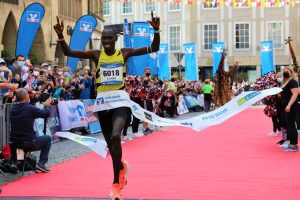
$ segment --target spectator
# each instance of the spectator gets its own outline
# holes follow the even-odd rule
[[[283,79],[282,86],[281,86],[283,91],[281,93],[281,105],[283,106],[284,110],[284,119],[286,124],[287,132],[287,139],[285,143],[281,145],[284,151],[298,151],[298,136],[296,126],[297,100],[296,102],[298,95],[298,83],[295,79],[295,75],[293,69],[289,67],[285,67],[283,71]]]
[[[23,55],[17,55],[16,59],[15,57],[14,63],[10,66],[7,67],[12,71],[14,77],[15,75],[16,74],[21,74],[21,69],[24,65],[25,61],[25,59]]]
[[[212,95],[213,89],[211,85],[209,84],[209,80],[205,80],[205,83],[202,88],[202,91],[204,95],[204,110],[205,112],[209,112],[210,110],[210,108],[212,100]]]
[[[27,142],[37,151],[41,150],[39,161],[37,164],[36,169],[37,169],[43,172],[51,171],[45,167],[46,162],[47,164],[49,152],[51,147],[51,138],[49,135],[41,136],[37,136],[33,128],[35,118],[49,118],[51,109],[48,107],[51,103],[51,99],[49,99],[43,103],[46,107],[42,110],[35,107],[29,104],[30,99],[27,90],[21,88],[16,91],[16,102],[12,105],[10,117],[11,123],[11,129],[10,142]],[[12,155],[12,160],[16,163],[16,155]]]

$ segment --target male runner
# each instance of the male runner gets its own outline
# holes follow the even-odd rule
[[[153,17],[153,12],[151,12],[151,21],[148,21],[154,29],[154,39],[151,45],[146,47],[136,49],[130,48],[115,49],[115,44],[118,38],[114,30],[106,29],[102,32],[101,41],[104,49],[99,50],[81,51],[71,50],[65,40],[63,35],[64,25],[62,20],[61,24],[57,16],[57,24],[53,26],[59,38],[58,41],[62,48],[65,55],[68,56],[86,59],[92,59],[95,63],[97,67],[96,72],[96,81],[97,93],[115,90],[125,90],[125,85],[126,69],[125,64],[129,57],[147,54],[158,51],[159,50],[160,40],[159,32],[160,20],[158,17]],[[128,116],[129,108],[125,107],[121,107],[119,108],[98,112],[99,121],[112,158],[113,164],[114,177],[111,195],[113,200],[122,200],[122,190],[127,182],[125,175],[128,170],[128,164],[122,160],[121,134]],[[116,84],[110,85],[108,84],[111,76],[114,76],[114,80],[118,80]],[[116,66],[107,73],[108,68],[103,68],[108,64],[113,64]]]

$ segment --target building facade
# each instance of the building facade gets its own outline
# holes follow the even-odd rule
[[[0,0],[0,7],[1,11],[0,16],[0,53],[2,57],[15,56],[16,43],[19,24],[24,9],[30,4],[34,2],[39,2],[45,7],[45,14],[39,30],[38,31],[29,54],[31,58],[35,58],[37,63],[48,62],[52,64],[57,64],[63,66],[66,64],[66,57],[64,56],[60,46],[56,43],[57,37],[53,27],[57,22],[56,17],[57,16],[62,20],[64,20],[64,34],[66,41],[69,41],[72,33],[72,30],[75,25],[78,18],[89,13],[93,14],[97,18],[98,24],[86,49],[99,49],[100,45],[98,41],[101,35],[101,32],[103,28],[102,5],[100,1],[96,0],[18,0]],[[88,60],[83,60],[83,65],[90,64]]]
[[[106,24],[122,24],[125,17],[129,22],[138,21],[145,21],[151,18],[150,13],[153,9],[155,14],[161,18],[161,43],[169,43],[170,49],[170,64],[173,68],[172,71],[176,72],[178,64],[175,58],[174,54],[182,51],[182,44],[192,42],[196,43],[199,72],[200,77],[203,79],[211,76],[212,66],[212,42],[225,42],[227,53],[227,65],[231,66],[235,64],[239,66],[234,76],[239,80],[239,75],[246,73],[249,80],[254,80],[260,76],[260,41],[273,41],[274,49],[274,62],[277,67],[291,64],[289,48],[285,45],[285,41],[290,35],[293,39],[292,44],[297,55],[300,54],[300,28],[298,22],[300,18],[300,8],[296,6],[292,7],[254,8],[245,7],[241,8],[234,8],[225,6],[219,7],[212,4],[208,7],[204,6],[200,3],[194,6],[182,4],[176,4],[164,1],[157,1],[150,3],[146,1],[129,1],[128,2],[103,0],[103,13]],[[122,41],[120,38],[118,46],[122,47]]]

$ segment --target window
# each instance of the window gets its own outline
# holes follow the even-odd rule
[[[180,6],[181,6],[180,2],[176,3],[172,2],[169,2],[168,5],[168,11],[180,11]]]
[[[68,19],[76,21],[78,18],[82,16],[82,0],[65,0],[63,1],[59,1],[59,16],[61,16]]]
[[[133,10],[132,6],[132,2],[123,2],[122,5],[122,14],[132,14]]]
[[[235,24],[235,48],[238,49],[249,49],[250,47],[250,24],[248,23],[237,23],[239,24]]]
[[[105,16],[109,16],[110,14],[110,4],[109,0],[104,0],[103,3],[103,15]]]
[[[218,8],[218,6],[217,2],[218,4],[217,0],[208,0],[204,2],[203,3],[203,8],[208,9],[214,8]]]
[[[272,41],[273,45],[273,47],[279,49],[279,48],[283,48],[283,26],[282,22],[267,22],[267,39],[268,41]]]
[[[145,13],[150,13],[151,11],[155,12],[156,10],[156,6],[155,2],[148,2],[150,3],[146,2],[145,3]]]
[[[212,43],[214,42],[218,42],[218,25],[216,24],[204,24],[203,29],[203,38],[204,50],[211,50],[212,48]]]
[[[177,26],[169,26],[169,39],[170,51],[174,52],[182,50],[181,49],[181,32],[180,28],[181,29],[179,25],[175,25]]]

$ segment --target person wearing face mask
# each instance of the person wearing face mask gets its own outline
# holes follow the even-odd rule
[[[16,73],[17,74],[21,74],[21,70],[25,63],[25,59],[23,55],[20,54],[19,56],[18,54],[14,60],[13,64],[10,66],[7,67],[12,71],[14,77]]]
[[[283,114],[284,118],[284,122],[286,125],[287,132],[287,136],[286,140],[281,146],[284,151],[294,151],[292,152],[298,151],[298,136],[296,126],[297,99],[298,95],[298,83],[295,79],[295,75],[293,69],[290,67],[286,67],[283,71],[283,80],[281,86],[282,90],[281,95],[281,106],[283,106],[284,110]]]
[[[125,64],[130,57],[148,54],[159,51],[160,37],[159,33],[160,19],[153,16],[153,12],[151,12],[151,21],[149,21],[154,30],[154,38],[152,44],[149,46],[135,49],[133,48],[128,48],[116,49],[115,46],[118,38],[116,30],[110,29],[104,29],[101,36],[101,41],[103,49],[99,50],[81,51],[71,50],[65,40],[63,35],[64,23],[60,22],[57,16],[57,23],[54,27],[59,39],[58,40],[65,55],[68,56],[93,60],[97,66],[96,75],[96,85],[98,93],[117,90],[125,90],[125,79],[127,70]],[[126,162],[122,162],[122,156],[121,135],[127,119],[130,109],[126,107],[120,107],[118,108],[97,112],[99,119],[103,134],[107,143],[113,162],[114,179],[113,181],[111,195],[113,200],[123,200],[122,191],[127,182],[125,176],[128,170],[128,165]],[[108,69],[107,66],[111,66]]]

